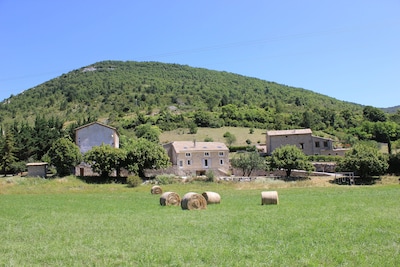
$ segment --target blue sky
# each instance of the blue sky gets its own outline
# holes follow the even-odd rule
[[[400,106],[400,0],[329,1],[319,0],[266,1],[204,0],[200,1],[152,0],[141,1],[121,0],[108,1],[76,0],[61,1],[45,0],[0,0],[0,101],[70,71],[104,60],[158,61],[168,63],[175,63],[214,70],[225,71],[306,89],[346,101],[378,107]]]

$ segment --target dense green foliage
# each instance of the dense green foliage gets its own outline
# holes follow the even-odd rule
[[[253,151],[255,152],[238,153],[232,158],[230,162],[232,166],[233,167],[241,170],[244,177],[245,176],[250,176],[253,172],[254,171],[259,170],[263,170],[266,168],[265,159],[258,154],[260,153]]]
[[[159,137],[161,133],[160,129],[156,126],[152,126],[148,124],[141,124],[143,125],[138,125],[135,130],[135,134],[137,138],[143,138],[148,140],[152,142],[159,142]]]
[[[123,162],[123,167],[129,171],[136,174],[140,177],[145,177],[144,169],[159,169],[168,167],[171,165],[170,160],[163,147],[158,144],[143,138],[135,139],[125,139],[121,145],[122,150],[126,151],[126,156]]]
[[[8,131],[4,138],[5,139],[0,139],[0,149],[1,169],[5,176],[9,171],[13,170],[12,169],[12,165],[16,160],[16,158],[14,154],[15,150],[14,142],[14,138],[12,133]]]
[[[270,161],[270,167],[278,169],[285,169],[287,177],[290,177],[292,170],[296,169],[300,170],[311,171],[314,169],[313,165],[308,161],[307,157],[300,148],[293,145],[285,145],[273,150]]]
[[[361,143],[355,145],[350,151],[346,152],[346,154],[342,161],[339,162],[338,169],[342,171],[349,171],[354,172],[358,175],[363,178],[373,175],[380,175],[385,173],[389,166],[387,157],[380,152],[374,147],[369,145],[361,144]]]
[[[87,116],[108,118],[114,123],[128,129],[150,120],[164,130],[184,126],[195,120],[199,127],[240,126],[279,129],[304,125],[319,129],[330,127],[347,127],[362,117],[362,106],[341,101],[303,89],[291,87],[231,73],[214,71],[186,66],[153,62],[134,62],[104,61],[72,71],[5,100],[0,107],[0,123],[9,122],[13,119],[34,121],[37,115],[51,114],[72,121],[85,120]]]
[[[82,161],[82,156],[78,146],[68,138],[60,138],[53,143],[47,154],[50,159],[50,163],[55,167],[59,176],[63,176],[71,174],[71,169]]]
[[[106,144],[103,144],[99,146],[94,146],[92,149],[85,153],[84,158],[85,162],[91,165],[92,171],[99,173],[103,177],[108,177],[113,171],[117,171],[118,174],[120,170],[126,157],[126,153],[124,150],[112,147]]]

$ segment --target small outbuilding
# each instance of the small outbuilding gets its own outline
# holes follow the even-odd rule
[[[26,165],[28,170],[28,176],[33,177],[39,177],[46,178],[46,176],[48,168],[48,163],[46,162],[38,162],[34,163],[29,163]]]

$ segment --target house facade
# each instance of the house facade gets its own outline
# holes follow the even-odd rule
[[[346,150],[344,149],[335,149],[333,145],[333,140],[328,138],[313,136],[311,129],[294,129],[290,130],[282,130],[266,131],[266,140],[267,154],[270,154],[277,148],[284,145],[294,145],[301,149],[306,155],[336,155],[343,156]]]
[[[213,171],[216,176],[227,175],[229,172],[230,165],[229,160],[229,149],[224,143],[218,142],[207,142],[185,141],[174,141],[163,146],[169,156],[174,174],[182,176],[194,176],[205,175],[207,171]]]
[[[103,144],[106,144],[119,149],[119,134],[115,128],[98,122],[94,122],[82,126],[75,129],[75,137],[76,143],[82,153],[85,153],[90,150],[95,146],[99,146]]]
[[[116,128],[97,122],[93,122],[82,126],[75,129],[75,136],[76,144],[79,148],[81,153],[83,154],[90,150],[95,146],[99,146],[103,144],[109,145],[115,148],[119,148],[119,135]],[[100,175],[93,172],[90,165],[82,161],[78,166],[75,166],[75,175],[82,176],[95,176]],[[115,173],[111,174],[115,176]]]

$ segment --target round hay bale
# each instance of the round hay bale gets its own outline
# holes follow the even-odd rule
[[[162,188],[159,186],[156,185],[152,187],[151,190],[151,194],[162,194]]]
[[[189,192],[184,195],[181,201],[181,208],[184,210],[202,210],[207,208],[207,202],[203,195],[197,193],[191,192]]]
[[[275,204],[275,205],[279,204],[278,192],[276,191],[265,191],[261,192],[261,205]]]
[[[221,198],[219,194],[215,192],[206,191],[202,193],[202,195],[206,200],[208,205],[209,204],[220,204],[221,200]]]
[[[160,205],[163,206],[179,206],[181,201],[181,199],[179,195],[177,193],[173,192],[164,192],[160,197]]]

